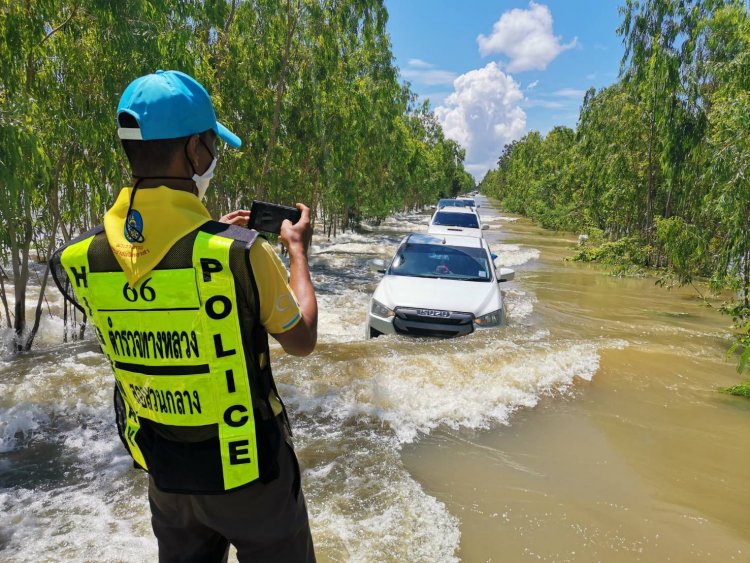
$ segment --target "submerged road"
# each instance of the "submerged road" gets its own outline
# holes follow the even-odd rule
[[[398,336],[364,339],[366,307],[380,276],[367,268],[367,260],[390,257],[404,233],[426,230],[428,214],[401,215],[365,232],[344,234],[330,241],[316,237],[311,261],[320,307],[319,349],[304,360],[286,356],[275,346],[273,362],[281,393],[290,408],[319,561],[744,561],[750,552],[748,469],[750,465],[750,402],[717,393],[717,388],[738,382],[733,364],[723,359],[728,343],[727,319],[704,307],[689,291],[660,289],[649,279],[613,278],[601,267],[563,261],[576,244],[573,237],[541,230],[525,220],[503,215],[480,197],[482,219],[492,226],[485,234],[502,263],[516,270],[516,280],[505,285],[510,325],[452,340],[412,340]],[[92,341],[63,346],[60,295],[49,293],[53,317],[45,319],[34,353],[0,361],[0,561],[153,561],[157,547],[150,528],[145,476],[134,470],[117,437],[112,419],[110,370]]]

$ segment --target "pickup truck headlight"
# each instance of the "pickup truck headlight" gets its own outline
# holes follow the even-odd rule
[[[390,318],[394,316],[394,311],[390,309],[378,301],[373,298],[371,308],[371,313],[376,316],[383,318]]]
[[[503,312],[502,308],[497,310],[486,314],[479,317],[474,320],[474,324],[479,327],[484,327],[499,326],[503,321]]]

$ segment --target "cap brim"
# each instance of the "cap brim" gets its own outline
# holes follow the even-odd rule
[[[217,128],[217,132],[218,136],[231,146],[235,148],[241,147],[242,143],[241,139],[236,135],[225,127],[222,123],[216,122]]]

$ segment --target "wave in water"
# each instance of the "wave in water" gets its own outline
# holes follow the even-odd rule
[[[532,314],[536,297],[511,283],[505,291],[511,320],[510,327],[479,332],[458,340],[410,340],[397,336],[365,340],[366,307],[379,278],[366,263],[373,258],[390,258],[404,233],[426,228],[427,214],[412,214],[390,219],[368,233],[348,233],[327,241],[318,236],[310,258],[320,306],[319,345],[316,354],[303,360],[284,355],[274,346],[274,365],[281,393],[290,407],[318,553],[333,561],[455,561],[460,538],[458,519],[440,502],[426,493],[401,464],[400,448],[439,427],[477,429],[508,423],[515,409],[534,406],[543,395],[572,389],[576,378],[588,380],[597,372],[600,348],[623,345],[619,342],[554,341],[549,332],[517,323]],[[3,485],[0,501],[6,523],[0,535],[2,553],[18,560],[65,560],[85,558],[98,561],[151,560],[157,551],[150,527],[145,475],[134,470],[115,432],[111,403],[112,379],[109,366],[92,341],[62,346],[61,301],[52,295],[53,317],[42,326],[37,351],[24,359],[0,363],[0,413],[7,422],[0,427],[0,479]],[[538,251],[517,245],[497,245],[505,265],[521,265],[539,257]]]

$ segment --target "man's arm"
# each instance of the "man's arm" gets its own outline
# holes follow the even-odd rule
[[[310,222],[310,209],[303,204],[297,203],[296,207],[301,210],[301,218],[296,224],[292,224],[289,220],[285,220],[282,224],[280,236],[281,241],[288,251],[290,262],[290,286],[297,298],[302,318],[293,328],[285,332],[271,335],[281,344],[286,353],[297,356],[306,356],[313,352],[317,341],[317,332],[318,310],[316,297],[310,276],[307,253],[312,236],[312,228]]]

